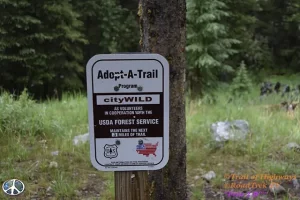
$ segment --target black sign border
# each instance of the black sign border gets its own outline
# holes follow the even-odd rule
[[[165,92],[164,75],[164,67],[162,63],[159,60],[155,59],[100,59],[96,61],[95,61],[92,66],[91,68],[92,82],[92,96],[94,93],[94,82],[93,69],[95,65],[99,62],[104,61],[138,61],[143,60],[154,61],[152,60],[159,62],[162,67],[162,83],[163,87],[162,89],[163,101],[163,105],[165,101],[165,95],[164,97]],[[126,167],[130,167],[149,166],[150,168],[152,167],[160,164],[164,159],[164,135],[162,138],[162,157],[161,161],[156,164],[152,164],[148,165],[149,164],[139,165],[102,165],[97,159],[97,154],[96,150],[97,148],[96,144],[95,131],[94,134],[94,139],[95,161],[100,165],[107,168]],[[93,98],[92,97],[92,101],[93,109],[94,107],[95,103]],[[136,93],[126,93],[127,95],[130,94],[136,94]],[[139,94],[145,94],[141,92],[142,93],[137,93]],[[102,93],[105,94],[111,94],[109,93]],[[94,109],[93,110],[93,117],[94,115]],[[165,115],[163,111],[164,116],[162,117],[164,118]],[[165,110],[165,106],[164,104],[164,108]],[[114,95],[116,94],[114,93],[113,93]],[[95,120],[94,118],[93,121]],[[165,119],[164,122],[165,124]],[[163,128],[165,127],[164,125]],[[163,136],[165,133],[164,131],[164,133]]]

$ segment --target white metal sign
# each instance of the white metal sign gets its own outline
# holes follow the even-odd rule
[[[162,168],[167,164],[169,157],[169,65],[166,59],[162,56],[158,54],[101,54],[93,57],[88,61],[86,69],[87,81],[88,101],[90,144],[90,151],[91,161],[94,167],[102,171],[125,171],[148,170],[157,170]]]

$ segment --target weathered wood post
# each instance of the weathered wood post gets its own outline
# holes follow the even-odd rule
[[[160,200],[183,200],[187,199],[186,168],[186,134],[185,129],[186,125],[185,118],[185,98],[184,96],[185,70],[186,21],[186,0],[140,0],[139,9],[141,37],[140,43],[142,47],[143,52],[157,53],[167,58],[170,66],[170,139],[169,144],[170,150],[170,155],[167,167],[157,171],[150,171],[149,180],[150,187],[149,192],[151,199]]]
[[[116,172],[114,173],[115,177],[115,199],[118,200],[148,200],[149,196],[147,188],[148,186],[147,175],[148,174],[143,171],[131,171],[127,172]]]

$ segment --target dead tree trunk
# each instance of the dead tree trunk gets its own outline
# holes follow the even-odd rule
[[[168,60],[170,67],[170,154],[169,161],[166,167],[161,170],[149,172],[149,187],[150,199],[161,200],[184,200],[188,199],[187,195],[186,172],[186,134],[185,129],[186,125],[185,118],[185,100],[184,96],[185,76],[185,56],[186,34],[186,0],[140,0],[139,9],[141,32],[141,40],[140,42],[143,52],[153,53],[157,53],[163,56]]]

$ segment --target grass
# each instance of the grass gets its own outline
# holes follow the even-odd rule
[[[1,183],[8,179],[15,178],[22,180],[25,184],[26,188],[23,198],[28,199],[35,197],[46,199],[94,199],[101,199],[110,200],[114,199],[114,185],[112,172],[98,172],[91,164],[89,154],[89,143],[74,146],[72,141],[74,136],[88,132],[87,105],[86,96],[79,94],[65,95],[62,101],[50,101],[43,103],[34,103],[25,93],[16,101],[9,95],[5,93],[0,96],[0,178]],[[220,190],[224,188],[224,174],[237,173],[250,175],[259,174],[276,174],[291,175],[300,173],[299,163],[300,155],[292,151],[284,150],[283,147],[290,142],[300,143],[300,132],[299,125],[300,114],[296,112],[294,118],[290,118],[283,112],[268,112],[260,106],[266,104],[280,103],[281,99],[275,96],[267,98],[260,102],[258,96],[259,87],[256,87],[250,95],[236,100],[232,103],[227,103],[228,97],[226,92],[218,92],[218,103],[213,105],[200,101],[188,102],[186,106],[187,134],[187,148],[188,183],[192,186],[192,200],[205,199],[203,192],[204,182],[200,179],[195,180],[194,176],[200,176],[209,171],[214,171],[217,176],[212,182],[213,187]],[[210,131],[210,125],[216,121],[243,119],[250,123],[251,135],[245,141],[229,142],[222,149],[215,148]],[[287,84],[296,84],[299,77],[295,76],[288,79],[280,77],[270,77],[270,81],[282,80]],[[58,164],[57,168],[51,168],[49,163],[54,161]],[[0,199],[9,199],[1,191]],[[56,157],[50,154],[54,151],[60,151]]]
[[[111,188],[113,175],[112,173],[102,173],[97,171],[92,167],[89,156],[89,143],[74,146],[72,142],[74,136],[88,132],[87,119],[87,103],[85,97],[81,95],[72,95],[64,97],[63,102],[51,101],[40,104],[34,102],[29,99],[25,92],[16,102],[9,94],[3,94],[0,98],[0,145],[1,149],[0,160],[0,182],[3,183],[6,179],[16,178],[22,180],[26,186],[25,199],[36,196],[40,198],[50,196],[54,199],[81,199],[91,197],[96,197],[97,192],[101,190],[101,199],[113,199],[113,189],[105,190],[102,188]],[[53,161],[58,163],[57,168],[51,168],[49,163]],[[0,199],[9,199],[1,191],[0,193]],[[54,151],[59,151],[58,157],[50,154]],[[90,188],[86,187],[92,187],[91,193],[86,193]]]
[[[192,178],[212,170],[218,175],[212,182],[213,187],[222,189],[224,184],[224,174],[247,174],[251,175],[260,174],[269,174],[296,175],[300,173],[299,165],[300,163],[300,154],[282,148],[290,142],[300,143],[300,132],[299,125],[300,113],[296,112],[293,119],[284,112],[272,112],[262,109],[261,105],[265,104],[268,105],[282,102],[280,95],[273,95],[266,98],[261,102],[259,100],[259,89],[257,86],[249,96],[236,100],[232,103],[227,103],[228,97],[225,92],[220,92],[218,98],[219,102],[215,105],[208,105],[201,101],[195,102],[190,102],[187,109],[187,137],[188,151],[187,160],[189,183],[194,186],[192,190],[194,195],[192,199],[204,199],[203,188],[203,180],[195,180]],[[249,122],[251,131],[251,136],[244,141],[230,142],[221,149],[214,148],[213,143],[212,137],[210,131],[210,124],[219,121],[234,120],[237,119],[242,119]],[[297,85],[297,77],[292,77],[295,79],[290,78],[283,83]],[[281,77],[270,77],[269,81],[285,80]]]

